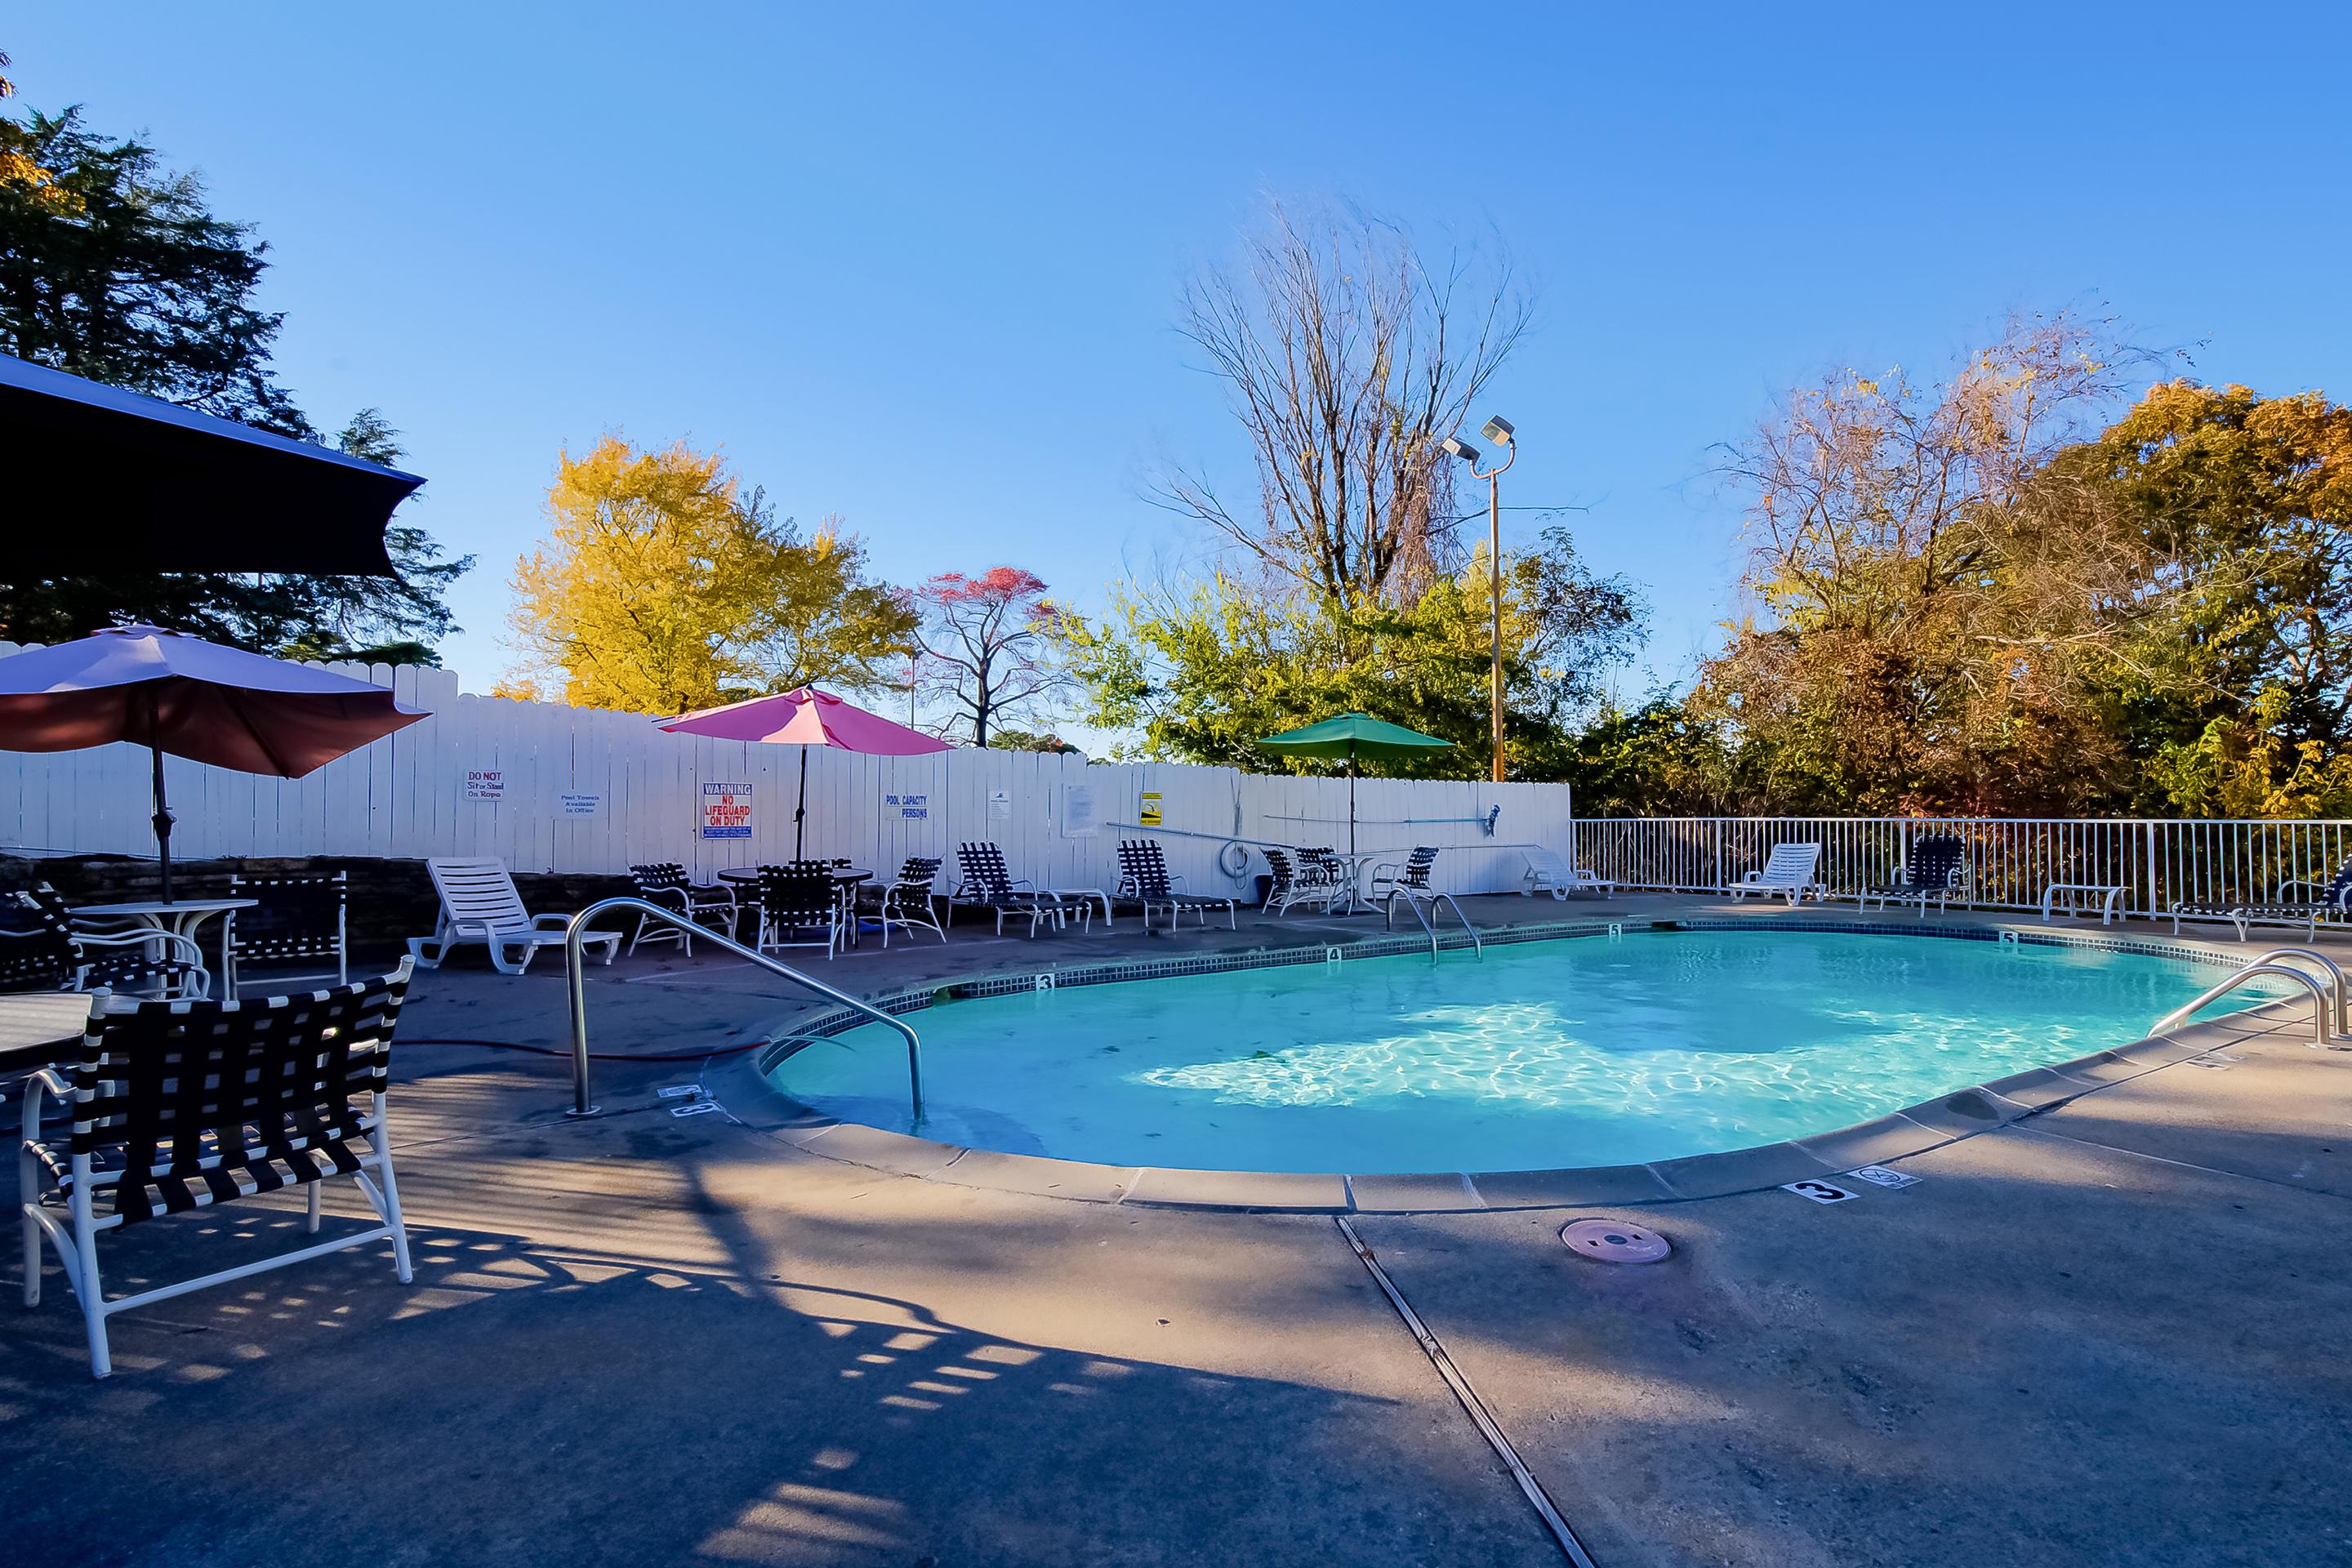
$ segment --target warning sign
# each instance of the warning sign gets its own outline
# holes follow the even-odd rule
[[[1155,827],[1162,825],[1162,795],[1158,792],[1144,792],[1141,795],[1139,819],[1139,826],[1146,827]]]
[[[752,835],[752,787],[745,784],[702,784],[702,814],[700,836],[705,838],[750,838]]]

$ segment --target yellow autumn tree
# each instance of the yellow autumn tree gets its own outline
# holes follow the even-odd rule
[[[917,616],[894,589],[866,578],[864,543],[831,518],[804,539],[789,520],[778,521],[757,488],[747,492],[719,455],[699,453],[682,441],[658,450],[636,448],[609,434],[584,455],[562,454],[546,504],[552,537],[516,563],[509,628],[522,665],[499,689],[502,695],[558,698],[574,704],[666,714],[806,684],[873,690],[910,646]]]

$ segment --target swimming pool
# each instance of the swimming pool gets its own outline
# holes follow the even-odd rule
[[[794,1100],[833,1117],[979,1148],[1111,1164],[1279,1172],[1483,1172],[1646,1163],[1825,1133],[1950,1091],[2138,1039],[2153,1018],[2193,997],[2221,972],[2192,961],[2073,946],[1831,932],[1680,931],[1490,946],[1482,960],[1465,951],[1192,974],[950,1002],[919,1012],[929,1115],[910,1124],[902,1042],[878,1025],[806,1043],[773,1065],[770,1081]]]

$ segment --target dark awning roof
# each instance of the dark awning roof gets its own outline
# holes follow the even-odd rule
[[[289,573],[362,575],[393,574],[383,535],[393,509],[424,479],[335,451],[0,354],[0,512],[9,542],[0,555],[0,576],[13,580],[123,571]]]

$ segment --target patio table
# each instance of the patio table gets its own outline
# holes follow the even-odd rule
[[[68,1055],[82,1036],[92,999],[89,994],[73,992],[37,992],[0,995],[0,1073],[48,1066]]]
[[[843,901],[849,915],[848,931],[851,947],[861,946],[862,922],[856,916],[855,904],[857,885],[872,879],[873,873],[867,869],[852,867],[831,868],[830,874],[835,884],[836,897]],[[760,875],[759,868],[724,868],[716,873],[719,879],[734,884],[757,884]]]
[[[1377,907],[1363,896],[1362,888],[1365,869],[1371,864],[1384,860],[1402,860],[1409,857],[1410,851],[1389,848],[1358,850],[1325,851],[1328,858],[1344,866],[1348,885],[1348,897],[1344,905],[1333,908],[1329,912],[1335,915],[1349,916],[1360,911],[1374,912]]]
[[[68,913],[78,920],[121,920],[194,940],[194,931],[211,916],[257,907],[259,900],[252,898],[208,898],[160,900],[140,900],[70,907]],[[217,981],[228,974],[230,923],[223,921],[219,968],[213,972]]]

